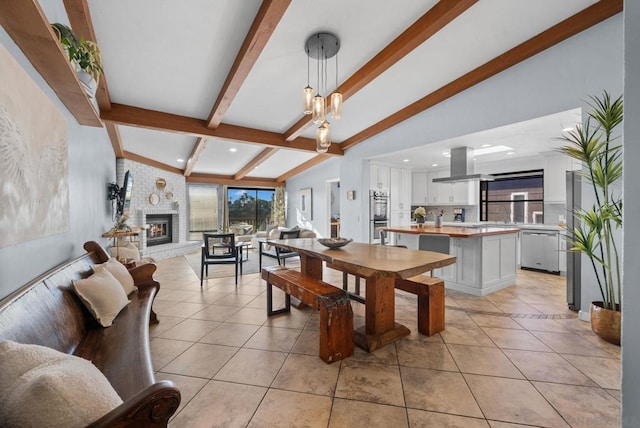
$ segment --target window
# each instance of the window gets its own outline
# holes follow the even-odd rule
[[[218,186],[204,185],[192,185],[188,185],[189,221],[189,240],[202,240],[202,232],[213,231],[217,230],[219,226],[218,205]]]
[[[253,226],[253,231],[266,230],[267,226],[272,216],[272,206],[275,196],[275,189],[263,189],[237,188],[229,187],[227,190],[227,196],[228,222],[229,226],[243,223]]]
[[[527,223],[544,223],[543,182],[543,170],[534,170],[502,174],[493,174],[496,181],[486,181],[480,182],[480,195],[481,199],[480,210],[480,221]]]

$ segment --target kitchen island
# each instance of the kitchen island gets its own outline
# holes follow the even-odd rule
[[[381,229],[395,234],[395,243],[413,249],[419,249],[442,252],[448,249],[448,253],[457,257],[457,264],[439,269],[435,269],[433,275],[446,281],[444,287],[478,296],[486,295],[514,284],[516,279],[517,257],[517,243],[519,228],[475,227],[445,226],[436,229],[432,224],[406,226],[388,227]]]

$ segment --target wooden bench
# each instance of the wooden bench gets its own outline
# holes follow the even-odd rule
[[[320,311],[320,336],[319,357],[328,364],[345,358],[353,354],[354,350],[353,331],[353,312],[346,292],[320,280],[304,275],[299,272],[279,266],[262,268],[262,278],[267,282],[267,316],[290,312],[290,300],[292,295],[303,303]],[[274,285],[285,292],[285,307],[277,310],[273,310],[272,289]]]
[[[418,275],[407,279],[396,279],[395,288],[417,295],[418,305],[418,331],[424,335],[431,336],[445,329],[445,302],[444,281],[438,278],[422,275]]]
[[[124,402],[89,426],[94,427],[166,427],[169,419],[178,408],[181,398],[180,392],[172,381],[155,381],[149,346],[149,322],[158,323],[155,314],[152,310],[153,301],[159,289],[159,284],[151,277],[157,266],[151,263],[138,266],[130,270],[139,291],[128,296],[131,301],[117,316],[110,327],[104,328],[97,323],[73,291],[71,283],[73,279],[85,278],[91,274],[93,264],[105,262],[110,258],[100,245],[92,241],[83,245],[87,253],[46,273],[0,301],[0,341],[8,340],[28,344],[38,344],[90,360],[101,371]]]

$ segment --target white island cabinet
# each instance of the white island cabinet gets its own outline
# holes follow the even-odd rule
[[[449,227],[435,228],[429,225],[421,227],[412,226],[401,228],[387,228],[388,231],[396,233],[396,243],[414,249],[420,249],[420,236],[424,234],[423,242],[428,242],[430,235],[444,235],[449,237],[449,254],[456,256],[456,263],[441,269],[434,270],[433,275],[444,280],[447,288],[478,296],[483,296],[515,284],[517,263],[517,246],[518,228],[504,228],[482,227],[473,228],[459,227]]]

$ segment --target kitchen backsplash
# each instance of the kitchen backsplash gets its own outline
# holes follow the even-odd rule
[[[477,206],[462,206],[458,207],[446,206],[435,206],[425,205],[426,212],[444,210],[443,221],[448,222],[454,221],[453,208],[465,208],[465,222],[478,222],[477,211],[478,211]],[[549,203],[544,205],[545,224],[556,225],[560,222],[560,216],[564,216],[565,220],[568,215],[565,204],[561,203]],[[427,215],[426,220],[429,221],[433,221],[433,215]],[[414,204],[411,208],[412,212],[419,206]]]

